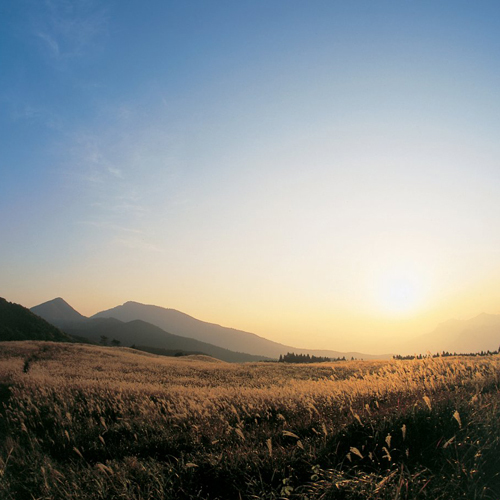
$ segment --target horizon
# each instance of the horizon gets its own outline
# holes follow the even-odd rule
[[[0,200],[0,279],[2,297],[30,308],[60,296],[85,317],[130,301],[178,310],[205,321],[253,333],[282,344],[340,351],[383,352],[393,344],[424,335],[448,320],[500,313],[500,171],[498,167],[500,122],[500,6],[494,2],[368,2],[253,2],[224,3],[121,2],[24,0],[1,5],[0,60],[5,74],[0,84],[0,126],[2,133]]]
[[[113,309],[125,306],[130,303],[150,307],[171,310],[194,319],[201,322],[215,325],[234,330],[259,336],[268,340],[272,340],[265,337],[254,332],[241,329],[236,326],[223,324],[219,322],[209,322],[200,317],[196,317],[187,312],[155,304],[143,303],[131,300],[129,300],[108,308],[100,309],[89,315],[83,314],[87,319],[91,319],[97,314]],[[327,348],[319,348],[313,345],[289,345],[288,347],[299,349],[315,350],[319,351],[324,350],[328,350],[337,351],[341,353],[355,352],[368,355],[383,355],[392,354],[399,349],[403,349],[403,354],[413,354],[404,345],[404,341],[400,344],[395,344],[389,345],[386,351],[379,350],[373,351],[369,351],[361,349],[344,349],[339,347]],[[427,334],[431,334],[436,331],[441,327],[454,322],[469,322],[483,316],[500,316],[497,314],[482,312],[474,316],[464,319],[450,318],[435,325],[432,331],[422,332],[413,337],[405,339],[407,341],[418,341]],[[37,306],[42,306],[58,300],[62,301],[72,309],[81,314],[80,310],[67,301],[63,297],[59,296],[54,298],[29,307],[30,310]],[[286,342],[279,342],[282,343],[286,345]],[[429,349],[425,349],[430,352]]]

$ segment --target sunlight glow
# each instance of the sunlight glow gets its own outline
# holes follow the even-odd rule
[[[420,308],[425,298],[423,279],[417,275],[409,272],[393,271],[383,276],[380,280],[376,289],[377,299],[379,306],[384,312],[392,314],[404,314],[414,312]]]

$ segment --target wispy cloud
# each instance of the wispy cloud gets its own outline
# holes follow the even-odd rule
[[[115,238],[115,243],[119,245],[130,249],[137,250],[159,253],[165,251],[160,247],[147,241],[137,238]]]
[[[30,123],[35,123],[42,124],[48,128],[57,131],[63,130],[63,120],[61,116],[53,110],[43,104],[32,104],[32,102],[21,100],[11,95],[5,95],[5,94],[0,97],[0,106],[2,106],[4,110],[4,116],[6,116],[14,122],[23,121]]]
[[[120,226],[115,224],[112,224],[106,221],[90,220],[79,221],[79,224],[98,228],[103,229],[115,231],[117,233],[124,233],[129,234],[127,233],[138,235],[144,235],[144,231],[135,228],[129,227]]]
[[[120,179],[123,179],[123,175],[122,170],[116,167],[110,166],[108,166],[108,172],[112,175]]]
[[[47,32],[39,32],[35,34],[41,39],[45,46],[48,50],[52,57],[59,58],[61,54],[60,55],[60,50],[59,45],[56,39]]]
[[[36,17],[34,33],[41,42],[43,47],[54,60],[61,61],[84,55],[88,49],[97,43],[98,38],[107,32],[108,20],[108,13],[99,2],[95,2],[91,0],[46,0],[43,5],[43,15]]]
[[[87,226],[105,230],[113,242],[125,247],[158,252],[162,250],[157,243],[164,238],[165,217],[171,218],[178,209],[178,196],[179,168],[176,159],[176,144],[155,116],[147,116],[151,120],[145,125],[142,110],[129,104],[118,103],[114,106],[108,105],[106,112],[106,121],[68,135],[68,139],[62,150],[62,171],[67,181],[67,188],[75,192],[81,204],[83,216],[81,223]],[[182,205],[187,204],[184,195]]]
[[[112,244],[134,250],[143,250],[143,251],[159,253],[165,251],[162,247],[155,243],[153,244],[154,236],[143,230],[135,227],[128,227],[112,223],[108,220],[85,220],[79,221],[79,225],[95,228],[95,229],[104,231],[106,235],[110,236]]]

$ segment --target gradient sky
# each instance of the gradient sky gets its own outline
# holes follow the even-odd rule
[[[0,5],[0,296],[30,307],[60,295],[86,316],[130,300],[178,309],[200,319],[253,332],[293,346],[383,352],[395,341],[426,333],[448,318],[467,318],[483,312],[500,313],[500,3],[496,1],[307,1],[181,1],[3,0]]]

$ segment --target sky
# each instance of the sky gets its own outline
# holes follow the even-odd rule
[[[385,352],[396,342],[426,333],[450,318],[466,319],[483,312],[500,314],[500,4],[496,1],[428,0],[417,1],[175,0],[123,1],[65,0],[4,0],[0,5],[0,296],[29,307],[60,296],[86,316],[130,300],[177,309],[203,320],[248,331],[297,347]]]

